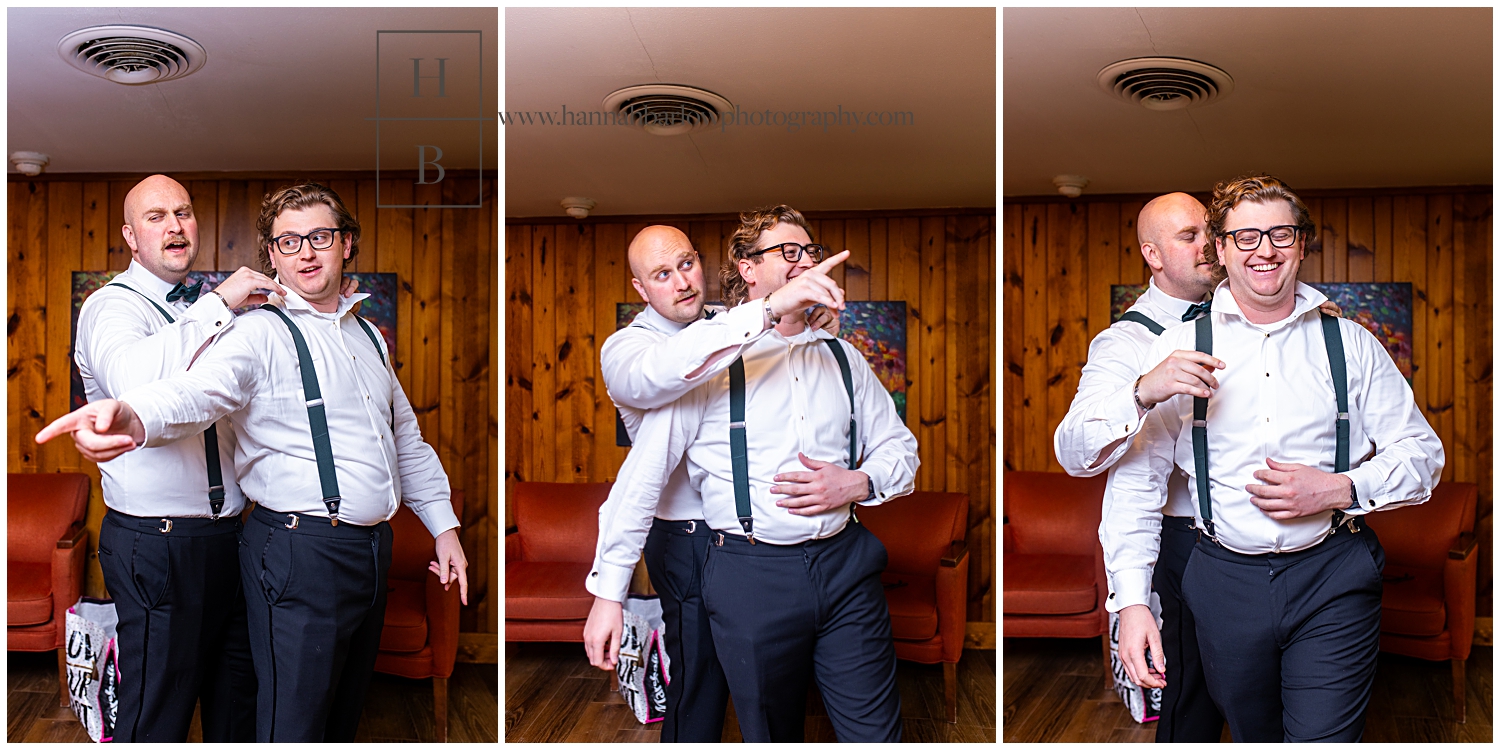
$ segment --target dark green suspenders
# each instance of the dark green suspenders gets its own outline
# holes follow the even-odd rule
[[[357,315],[355,315],[355,320],[370,339],[381,359],[382,364],[386,364],[386,357],[375,332],[370,325]]]
[[[729,366],[730,392],[730,444],[736,512],[742,527],[750,541],[754,543],[748,472],[748,452],[745,428],[745,372],[742,358],[738,358]],[[858,459],[857,423],[854,413],[855,402],[852,381],[852,375],[846,354],[836,339],[823,339],[838,363],[851,407],[849,461],[849,469],[857,469]]]
[[[264,304],[260,307],[277,315],[289,329],[295,345],[303,387],[323,499],[333,525],[337,525],[339,505],[341,501],[328,431],[325,409],[313,362],[305,340],[299,329],[283,311],[271,304]]]
[[[205,453],[205,460],[209,485],[209,498],[213,521],[217,521],[221,512],[225,495],[217,438],[216,425],[211,425],[204,431]],[[127,285],[112,282],[105,285],[127,289],[139,295],[159,311],[169,324],[175,322],[171,315],[163,308],[143,293]]]
[[[1153,334],[1159,336],[1165,331],[1164,327],[1149,318],[1143,314],[1133,310],[1121,314],[1120,321],[1129,321],[1137,323],[1145,327]]]
[[[1336,430],[1335,473],[1343,473],[1349,471],[1350,430],[1346,363],[1338,317],[1320,313],[1326,348],[1337,403]],[[1214,537],[1207,464],[1206,413],[1207,399],[1194,397],[1193,433],[1194,459],[1199,494],[1200,512],[1210,537]],[[1211,314],[1198,319],[1196,323],[1196,349],[1201,352],[1212,354]],[[1332,519],[1332,528],[1337,528],[1344,521],[1344,513],[1335,510]]]

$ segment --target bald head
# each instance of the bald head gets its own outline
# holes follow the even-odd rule
[[[177,181],[163,175],[153,175],[140,182],[129,191],[124,202],[124,218],[126,222],[121,231],[134,259],[152,273],[165,281],[176,283],[184,279],[196,256],[198,236],[196,221],[188,191]]]
[[[676,322],[689,323],[698,319],[702,313],[704,280],[700,260],[689,239],[683,232],[670,226],[654,225],[643,229],[632,241],[628,249],[628,258],[633,277],[632,284],[645,301],[661,315]]]
[[[1215,282],[1213,257],[1205,253],[1209,243],[1206,227],[1206,210],[1199,200],[1185,193],[1177,192],[1160,196],[1147,203],[1140,212],[1137,222],[1138,238],[1142,254],[1151,270],[1154,284],[1166,293],[1179,299],[1197,302],[1213,290]]]

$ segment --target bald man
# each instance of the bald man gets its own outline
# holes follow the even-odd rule
[[[596,598],[585,629],[585,647],[592,664],[607,671],[616,667],[622,624],[622,606],[644,538],[644,556],[652,585],[660,596],[670,668],[662,742],[717,742],[721,735],[729,691],[716,654],[701,594],[699,574],[707,553],[709,529],[703,520],[702,498],[689,484],[685,466],[679,463],[660,496],[655,519],[645,528],[617,529],[615,494],[600,508],[600,543],[586,586]],[[633,441],[647,410],[665,407],[729,366],[744,349],[772,328],[760,305],[744,305],[731,311],[703,309],[705,282],[700,258],[687,236],[675,228],[661,225],[644,228],[627,248],[633,286],[648,306],[629,326],[611,335],[603,345],[600,359],[606,386]],[[800,276],[776,293],[775,316],[815,307],[812,324],[836,332],[844,295],[827,272],[849,257],[846,250]],[[609,539],[634,540],[611,546]]]
[[[113,741],[185,742],[196,702],[202,701],[202,739],[209,742],[254,741],[256,683],[250,657],[244,600],[241,594],[237,546],[238,516],[246,503],[234,477],[234,431],[210,429],[203,437],[136,451],[99,465],[106,512],[101,528],[98,552],[103,576],[118,613],[118,708]],[[89,402],[106,399],[180,371],[216,336],[233,325],[232,308],[266,301],[256,289],[283,290],[271,278],[243,267],[212,291],[202,292],[202,281],[190,287],[183,284],[199,250],[196,219],[187,190],[175,180],[156,174],[137,184],[125,197],[122,234],[133,255],[129,267],[85,300],[79,315],[74,355]]]

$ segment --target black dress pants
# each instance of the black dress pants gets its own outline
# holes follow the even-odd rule
[[[1208,691],[1198,644],[1195,619],[1182,601],[1182,576],[1198,537],[1193,518],[1163,516],[1159,557],[1154,570],[1152,584],[1160,599],[1163,623],[1161,633],[1166,669],[1167,686],[1163,689],[1161,711],[1156,730],[1156,742],[1218,742],[1225,722]]]
[[[1226,718],[1236,742],[1360,741],[1378,655],[1384,553],[1373,531],[1363,527],[1356,533],[1342,527],[1316,546],[1299,552],[1245,555],[1229,551],[1204,537],[1196,544],[1183,578],[1184,597],[1197,622],[1198,638],[1210,695]]]
[[[377,655],[386,605],[386,579],[391,557],[391,531],[388,522],[373,526],[331,525],[326,518],[279,513],[257,506],[244,528],[240,553],[255,669],[260,687],[255,739],[260,742],[351,742],[354,738]]]
[[[841,532],[829,538],[785,546],[749,542],[739,535],[715,533],[704,571],[703,589],[716,649],[728,682],[745,742],[802,742],[808,679],[815,679],[839,742],[897,742],[901,739],[900,703],[895,680],[896,665],[889,614],[880,576],[888,561],[884,545],[860,524],[852,521]]]
[[[666,712],[662,727],[661,742],[717,742],[721,739],[729,694],[727,682],[715,651],[708,613],[702,594],[702,569],[707,556],[711,531],[703,521],[673,521],[655,519],[644,547],[644,557],[653,587],[659,593],[665,627],[665,644],[669,660]]]
[[[222,517],[217,524],[202,518],[140,518],[108,510],[102,523],[98,548],[102,573],[117,613],[119,692],[114,742],[185,742],[196,703],[202,702],[202,735],[207,742],[247,742],[255,739],[256,681],[251,659],[236,547],[239,520]]]

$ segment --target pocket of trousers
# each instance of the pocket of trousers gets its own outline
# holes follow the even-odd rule
[[[291,558],[292,548],[292,533],[280,533],[272,528],[269,532],[259,560],[259,577],[263,595],[268,604],[277,604],[285,598],[292,580],[293,567]]]
[[[162,536],[153,536],[137,532],[131,555],[130,568],[130,576],[140,602],[147,609],[154,609],[163,603],[170,584],[171,574],[169,541]]]

